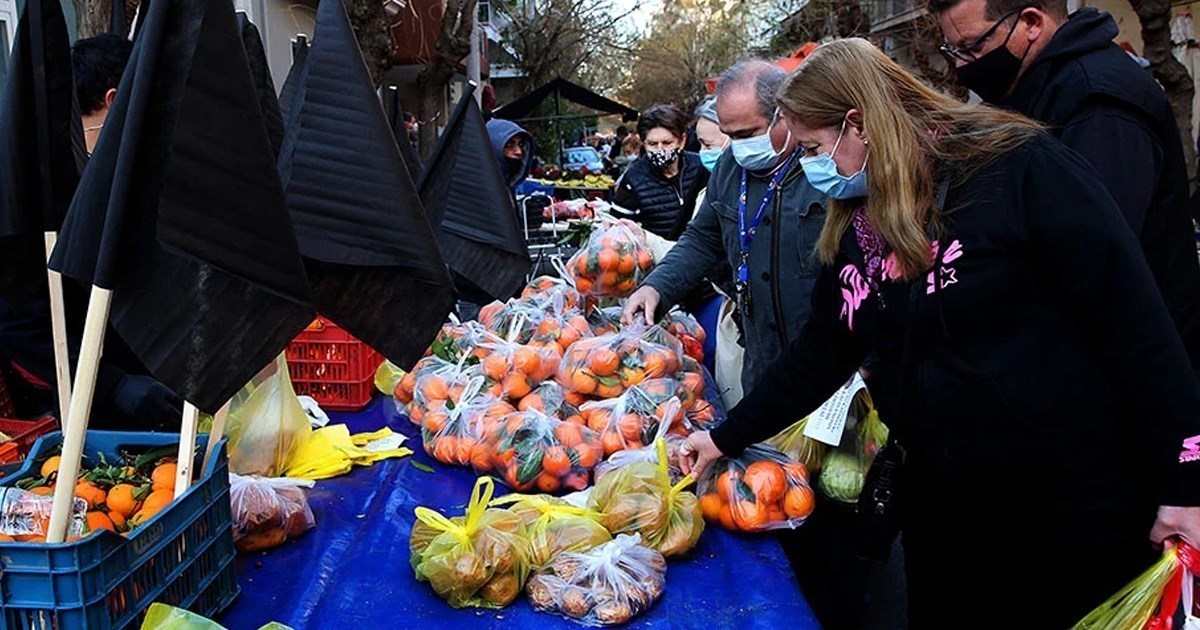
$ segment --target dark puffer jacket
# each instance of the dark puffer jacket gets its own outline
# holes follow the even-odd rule
[[[614,203],[635,213],[631,218],[653,233],[669,240],[677,240],[692,217],[699,192],[707,185],[709,174],[696,153],[682,152],[680,159],[680,171],[675,177],[666,178],[651,167],[648,159],[638,159],[632,163],[618,185],[614,197]]]

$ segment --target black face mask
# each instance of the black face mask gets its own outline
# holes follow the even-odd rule
[[[517,158],[505,157],[504,160],[506,168],[506,174],[510,180],[514,179],[522,175],[525,163],[524,158]]]
[[[1006,97],[1016,81],[1020,72],[1024,57],[1018,58],[1009,51],[1006,45],[1002,45],[994,50],[978,58],[974,61],[957,68],[956,75],[959,84],[976,93],[987,103],[999,103]]]

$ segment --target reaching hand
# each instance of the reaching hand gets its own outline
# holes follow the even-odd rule
[[[707,470],[709,466],[723,455],[712,439],[708,430],[691,434],[679,449],[679,463],[683,472],[697,479],[701,478]]]
[[[651,327],[655,323],[654,319],[661,297],[657,289],[644,284],[629,297],[623,310],[621,318],[623,326],[630,326],[635,324],[639,318],[643,318],[646,325]]]
[[[1176,538],[1186,543],[1193,548],[1200,548],[1200,507],[1186,507],[1160,506],[1158,515],[1149,537],[1156,545],[1173,544],[1172,538]]]

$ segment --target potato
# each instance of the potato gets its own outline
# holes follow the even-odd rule
[[[569,586],[562,591],[561,602],[563,612],[569,616],[576,619],[581,619],[587,616],[591,612],[593,605],[592,599],[585,590],[577,586]]]
[[[512,602],[516,598],[520,591],[520,586],[515,576],[510,573],[499,574],[482,587],[479,593],[484,599],[493,604],[500,606],[505,606]]]

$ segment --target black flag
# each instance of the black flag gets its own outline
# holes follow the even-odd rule
[[[45,287],[45,256],[43,232],[59,230],[77,185],[85,154],[79,110],[76,101],[72,74],[70,41],[64,16],[58,0],[26,0],[18,27],[10,61],[8,77],[0,94],[0,296],[18,298]]]
[[[127,22],[125,14],[125,4],[124,0],[112,0],[110,8],[110,27],[109,32],[124,38],[127,36]]]
[[[421,180],[420,193],[432,223],[438,227],[438,238],[443,254],[454,273],[456,286],[464,297],[480,302],[511,297],[521,286],[531,267],[531,263],[511,196],[493,149],[481,111],[469,90],[457,105]]]
[[[158,379],[202,410],[213,413],[280,352],[314,316],[307,281],[274,166],[272,153],[230,0],[157,0],[151,3],[99,143],[83,174],[50,266],[81,281],[113,291],[111,325]]]
[[[422,172],[422,166],[407,129],[398,89],[394,85],[385,90],[383,96],[384,107],[395,139],[406,167],[411,177],[414,182],[419,180]]]
[[[286,120],[289,116],[292,105],[295,101],[305,72],[309,46],[306,37],[299,34],[293,44],[293,61],[279,94],[278,103],[282,116]]]
[[[277,157],[281,147],[284,132],[281,112],[265,51],[259,31],[243,12],[237,13],[240,30],[252,77],[257,93],[268,135],[274,153]]]
[[[320,1],[313,42],[297,78],[293,99],[287,107],[286,134],[278,167],[318,310],[400,366],[409,366],[421,357],[454,304],[453,284],[412,182],[405,168],[359,49],[341,0]]]

